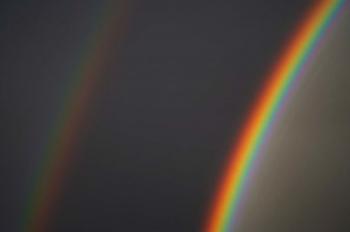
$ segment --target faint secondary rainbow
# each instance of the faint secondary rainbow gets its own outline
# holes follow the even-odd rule
[[[106,4],[100,7],[98,15],[94,21],[93,29],[84,44],[84,48],[79,55],[80,62],[75,71],[71,76],[71,80],[67,89],[60,112],[58,113],[55,125],[48,137],[48,142],[45,147],[43,156],[33,181],[27,203],[20,222],[20,231],[27,232],[43,232],[50,231],[49,225],[61,193],[65,178],[69,173],[69,167],[76,157],[75,148],[79,140],[79,133],[80,129],[84,124],[84,116],[88,110],[92,98],[102,75],[112,48],[119,44],[125,29],[125,18],[127,10],[126,0],[117,1],[109,0],[105,0]]]
[[[260,149],[269,130],[272,126],[292,86],[301,75],[310,57],[314,55],[316,48],[324,34],[344,4],[346,0],[321,0],[315,2],[306,16],[285,48],[277,62],[273,67],[271,72],[255,103],[249,116],[242,129],[237,142],[230,153],[224,173],[218,188],[208,220],[205,223],[204,231],[209,232],[227,232],[232,230],[239,206],[240,201],[246,182],[247,178],[258,155]]]

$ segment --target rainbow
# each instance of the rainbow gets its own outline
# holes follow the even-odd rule
[[[56,122],[48,138],[48,142],[45,147],[43,155],[34,177],[33,182],[21,220],[19,230],[25,232],[39,232],[50,231],[49,226],[62,191],[63,181],[70,171],[69,167],[76,157],[75,148],[79,140],[79,131],[84,124],[84,116],[88,110],[92,96],[93,96],[107,62],[112,50],[113,46],[118,45],[121,41],[125,26],[125,18],[127,11],[127,6],[126,1],[112,1],[108,0],[103,6],[97,7],[99,12],[94,22],[93,28],[87,38],[79,58],[79,64],[73,74],[71,74],[71,82],[67,88],[66,95],[63,100],[61,109],[57,116]]]
[[[320,43],[321,39],[345,3],[345,0],[322,0],[316,2],[298,27],[294,35],[285,48],[280,58],[272,68],[272,72],[268,75],[267,80],[258,97],[246,122],[243,127],[237,142],[233,149],[229,154],[229,158],[216,194],[214,199],[212,208],[209,213],[209,217],[204,226],[204,231],[209,232],[221,232],[232,231],[234,222],[236,218],[239,205],[247,180],[253,165],[259,154],[259,150],[264,142],[269,130],[277,119],[276,116],[280,111],[291,89],[303,72],[310,57],[314,56],[317,47]]]

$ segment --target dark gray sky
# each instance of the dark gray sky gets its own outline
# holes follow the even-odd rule
[[[310,1],[301,0],[287,1],[274,0],[264,1],[252,1],[134,0],[129,2],[125,34],[120,44],[111,51],[112,55],[101,74],[102,87],[91,101],[90,109],[86,116],[86,124],[77,147],[77,158],[63,187],[63,191],[50,231],[153,231],[185,232],[199,231],[211,199],[228,149],[245,117],[249,105],[260,88],[266,73],[298,22],[310,5]],[[1,125],[1,175],[4,179],[2,188],[0,231],[17,231],[22,210],[33,182],[33,174],[43,154],[43,148],[48,135],[54,127],[55,119],[74,70],[81,61],[81,49],[98,18],[98,9],[108,1],[95,0],[83,1],[2,1],[0,7],[1,31],[0,78]]]

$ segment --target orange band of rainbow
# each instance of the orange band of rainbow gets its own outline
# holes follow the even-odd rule
[[[281,108],[283,102],[287,96],[290,89],[300,75],[310,57],[315,51],[316,46],[345,2],[342,0],[320,0],[311,9],[306,18],[299,27],[291,41],[289,42],[277,63],[273,68],[259,96],[257,101],[253,106],[253,110],[245,124],[239,138],[238,143],[234,146],[233,150],[229,155],[228,165],[226,168],[213,203],[213,207],[208,221],[205,226],[204,231],[209,232],[223,232],[232,231],[242,193],[248,176],[254,161],[257,157],[261,146],[269,129],[275,120],[276,115]]]
[[[115,1],[106,0],[106,5],[101,6],[101,11],[96,19],[96,25],[87,39],[85,47],[80,56],[80,61],[76,70],[71,76],[71,82],[59,113],[53,129],[48,137],[48,142],[36,173],[30,194],[29,194],[26,207],[23,213],[20,224],[20,231],[27,232],[43,232],[50,231],[49,226],[62,191],[62,187],[65,179],[69,173],[70,167],[76,157],[76,153],[75,148],[79,140],[79,132],[84,123],[84,116],[88,110],[90,101],[93,96],[95,91],[112,47],[118,44],[122,37],[124,27],[125,27],[123,19],[126,13],[126,1]]]

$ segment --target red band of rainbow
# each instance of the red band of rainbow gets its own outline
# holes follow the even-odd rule
[[[125,0],[116,1],[106,0],[107,4],[101,7],[100,15],[96,20],[96,24],[87,39],[85,47],[82,52],[80,63],[71,77],[71,82],[64,100],[62,109],[57,116],[56,122],[50,136],[38,168],[27,204],[26,208],[23,213],[20,230],[24,232],[43,232],[50,231],[49,226],[62,191],[64,180],[70,171],[70,167],[75,158],[76,154],[75,148],[79,140],[79,132],[84,124],[84,116],[88,110],[90,101],[93,96],[100,79],[113,46],[119,44],[125,29],[125,21],[124,17],[127,11],[127,5]]]
[[[210,213],[209,219],[206,223],[204,231],[209,232],[225,232],[232,231],[238,208],[247,179],[253,164],[259,154],[259,150],[280,109],[290,89],[301,74],[305,65],[314,52],[317,45],[345,2],[344,0],[320,0],[312,7],[306,18],[299,27],[291,40],[287,45],[276,65],[272,68],[272,73],[267,77],[267,81],[264,85],[256,103],[253,105],[253,109],[240,134],[238,142],[230,153],[227,164],[223,177],[219,185],[218,192],[213,202],[213,207]]]

